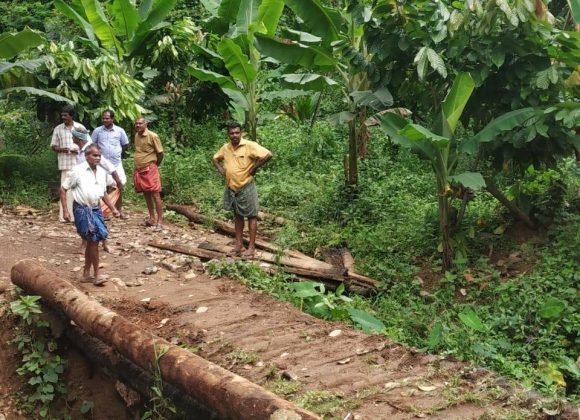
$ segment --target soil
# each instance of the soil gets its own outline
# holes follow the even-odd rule
[[[442,356],[427,354],[391,341],[380,335],[367,335],[343,324],[316,319],[263,293],[254,291],[231,279],[209,277],[198,260],[147,246],[148,240],[161,239],[192,246],[206,240],[226,244],[232,239],[216,234],[205,226],[183,223],[167,223],[163,232],[142,226],[144,215],[134,210],[128,220],[113,220],[108,222],[114,254],[101,253],[102,270],[110,279],[102,288],[79,282],[83,258],[79,252],[80,242],[73,225],[58,223],[55,212],[40,213],[20,206],[13,211],[0,208],[0,316],[4,324],[0,329],[0,418],[15,419],[30,418],[19,411],[18,394],[27,390],[25,382],[16,372],[20,360],[16,350],[8,341],[14,336],[14,322],[8,313],[8,302],[11,297],[10,269],[19,259],[32,258],[131,321],[174,343],[185,346],[205,358],[312,410],[327,418],[356,419],[397,419],[423,417],[446,419],[499,418],[517,413],[538,417],[527,395],[514,391],[518,386],[483,369]],[[94,402],[94,419],[135,419],[135,410],[129,410],[117,390],[119,384],[99,368],[90,364],[80,351],[70,343],[63,343],[64,355],[68,359],[67,378],[69,391],[65,404],[55,407],[57,417],[81,418],[80,407],[84,400]]]

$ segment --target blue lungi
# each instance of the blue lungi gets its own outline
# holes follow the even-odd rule
[[[81,238],[91,242],[95,242],[108,239],[108,231],[104,221],[103,213],[99,206],[93,208],[86,206],[84,206],[76,202],[73,202],[74,221],[77,231]]]

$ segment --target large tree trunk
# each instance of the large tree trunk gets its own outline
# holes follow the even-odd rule
[[[487,177],[485,179],[487,191],[495,198],[507,208],[508,208],[513,215],[519,220],[523,222],[532,229],[536,229],[537,227],[532,221],[527,214],[520,209],[501,192],[497,187],[491,178]]]
[[[268,419],[288,412],[296,418],[309,419],[317,419],[317,416],[282,399],[255,384],[140,328],[114,312],[106,308],[51,272],[45,269],[33,260],[22,260],[13,267],[11,274],[12,282],[28,292],[40,295],[48,305],[52,306],[63,313],[85,331],[109,345],[143,369],[152,372],[156,363],[162,379],[175,386],[201,404],[206,406],[220,418],[229,419]],[[156,355],[162,349],[168,351],[157,360]]]

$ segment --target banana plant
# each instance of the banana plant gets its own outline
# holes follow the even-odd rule
[[[106,2],[105,6],[98,0],[73,0],[69,3],[62,0],[55,0],[54,4],[59,11],[72,20],[83,30],[88,40],[97,48],[101,47],[107,50],[114,50],[119,61],[125,56],[129,58],[146,53],[145,49],[146,43],[150,36],[162,28],[168,25],[164,20],[176,4],[178,0],[147,0],[141,1],[138,7],[134,5],[135,1],[127,0],[115,0]]]
[[[213,15],[209,22],[209,26],[222,35],[219,41],[214,45],[215,49],[201,46],[193,46],[202,55],[207,57],[217,71],[210,70],[194,65],[190,65],[188,70],[191,75],[200,80],[216,83],[229,98],[231,106],[237,119],[246,124],[247,130],[252,140],[257,140],[257,121],[259,108],[262,100],[261,86],[258,82],[258,74],[262,66],[263,58],[254,45],[255,34],[261,33],[273,35],[276,31],[284,6],[284,0],[223,0],[219,3],[208,1],[204,3],[209,12]]]
[[[36,71],[44,65],[46,61],[46,57],[42,57],[24,60],[8,61],[12,59],[22,52],[43,44],[46,40],[43,33],[28,28],[16,33],[4,33],[0,34],[0,95],[5,95],[20,92],[28,95],[41,96],[46,97],[55,101],[73,103],[69,98],[54,93],[37,87],[37,80],[32,76]]]
[[[338,9],[332,9],[323,5],[319,0],[286,0],[286,3],[303,22],[304,32],[286,28],[281,37],[276,37],[271,34],[256,34],[255,46],[264,54],[292,67],[300,67],[305,72],[282,75],[283,82],[297,88],[308,90],[322,91],[326,89],[340,89],[343,95],[346,109],[331,118],[332,122],[349,124],[348,155],[345,161],[346,184],[349,190],[356,191],[358,184],[358,157],[366,155],[366,143],[369,137],[366,124],[369,111],[374,113],[392,105],[393,101],[390,92],[383,87],[373,90],[378,84],[380,77],[379,71],[372,62],[373,54],[368,50],[364,36],[365,25],[372,17],[370,6],[348,0]],[[331,79],[329,75],[338,75],[338,80]]]
[[[486,183],[481,173],[473,172],[455,173],[459,160],[476,151],[481,143],[490,142],[502,133],[527,123],[537,116],[540,111],[533,108],[524,108],[506,113],[493,120],[478,133],[460,142],[455,135],[457,127],[464,109],[475,88],[474,79],[467,73],[459,73],[455,79],[444,100],[440,106],[441,110],[431,130],[418,124],[414,124],[394,113],[387,113],[382,116],[380,125],[383,131],[395,142],[414,151],[422,158],[430,162],[436,179],[439,217],[439,226],[442,243],[442,266],[445,271],[453,266],[454,251],[451,230],[452,226],[450,201],[453,194],[452,184],[461,185],[465,188],[475,190],[485,187]]]

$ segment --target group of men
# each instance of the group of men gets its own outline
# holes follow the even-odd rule
[[[101,114],[103,125],[95,129],[91,136],[85,127],[74,120],[74,109],[67,105],[61,112],[62,123],[54,129],[50,148],[58,154],[58,166],[61,173],[60,203],[59,220],[63,222],[74,221],[77,231],[83,241],[85,261],[81,282],[90,282],[96,285],[103,285],[107,278],[99,273],[99,243],[103,242],[104,251],[112,252],[107,243],[108,233],[101,205],[101,199],[115,217],[128,218],[122,204],[122,192],[127,181],[122,161],[130,144],[126,132],[114,123],[115,113],[111,110],[106,110]],[[254,178],[257,170],[272,158],[271,152],[254,142],[242,138],[241,124],[232,122],[228,127],[229,141],[213,156],[212,163],[225,180],[224,209],[234,211],[235,227],[235,240],[234,255],[252,257],[255,253],[255,244],[257,229],[258,199]],[[147,120],[141,116],[135,121],[133,182],[135,191],[143,193],[148,211],[148,216],[143,225],[159,230],[163,228],[163,204],[161,198],[161,179],[158,169],[164,157],[163,147],[157,134],[149,130]],[[248,219],[249,237],[248,249],[244,249],[243,232],[246,217]],[[116,193],[107,194],[107,189],[112,190]]]

